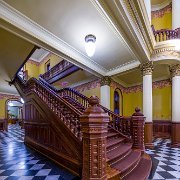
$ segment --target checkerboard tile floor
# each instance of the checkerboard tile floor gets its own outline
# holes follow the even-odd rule
[[[34,151],[29,148],[23,143],[24,137],[24,130],[20,129],[19,125],[9,125],[9,129],[8,132],[4,132],[0,131],[0,180],[32,180],[30,179],[37,180],[78,180],[79,178],[75,176],[63,168],[61,168],[40,154]],[[146,152],[151,156],[153,163],[153,167],[150,175],[148,180],[161,180],[165,179],[172,180],[180,180],[180,149],[176,148],[169,148],[170,140],[167,139],[165,140],[159,138],[154,141],[155,148],[156,149],[152,150],[147,149]]]
[[[149,180],[161,180],[165,179],[172,180],[180,180],[180,149],[178,148],[171,148],[170,145],[170,140],[168,139],[162,140],[164,139],[159,138],[154,141],[155,148],[152,150],[147,149],[146,152],[151,156],[153,164],[153,167],[151,173],[149,177]]]
[[[63,168],[61,168],[49,160],[47,158],[36,152],[27,147],[23,142],[24,136],[24,130],[20,129],[21,128],[17,125],[9,125],[9,129],[8,132],[4,132],[0,131],[0,180],[29,180],[33,179],[34,180],[78,180],[79,178],[72,174],[70,172]]]

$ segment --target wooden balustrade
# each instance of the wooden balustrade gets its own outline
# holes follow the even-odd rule
[[[24,93],[29,93],[33,91],[38,95],[40,99],[46,103],[51,110],[63,121],[75,136],[81,140],[81,135],[80,126],[79,117],[82,113],[76,109],[69,103],[59,96],[52,90],[48,87],[43,84],[39,81],[34,78],[32,78],[26,83],[22,80],[20,78],[16,78],[17,83],[24,87],[23,88]]]
[[[110,117],[109,127],[110,126],[123,134],[131,138],[131,122],[131,118],[127,117],[123,117],[119,115],[116,114],[110,110],[106,108],[101,105],[99,105]],[[60,96],[65,97],[69,97],[74,100],[83,107],[84,107],[84,109],[88,108],[89,104],[89,98],[85,96],[73,89],[69,88],[64,88],[64,89],[57,91]]]
[[[176,39],[180,39],[180,28],[178,28],[174,30],[163,29],[159,30],[154,31],[156,30],[153,30],[153,31],[155,38],[156,42],[159,42],[169,40]]]

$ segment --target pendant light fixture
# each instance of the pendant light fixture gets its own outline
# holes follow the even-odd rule
[[[94,55],[96,46],[95,47],[96,37],[94,35],[90,34],[86,36],[85,39],[85,49],[88,56],[91,57]]]

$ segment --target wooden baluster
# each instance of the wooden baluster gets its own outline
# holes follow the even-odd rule
[[[99,100],[96,96],[92,96],[89,101],[90,105],[85,111],[83,115],[80,117],[80,121],[82,126],[82,133],[83,139],[82,137],[83,145],[83,163],[82,176],[82,180],[98,179],[105,180],[107,179],[106,166],[106,159],[107,159],[106,155],[107,133],[107,128],[109,120],[109,118],[107,115],[99,105]]]

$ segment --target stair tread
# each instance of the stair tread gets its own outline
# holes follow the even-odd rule
[[[108,132],[108,136],[107,137],[109,138],[115,136],[120,134],[116,132]]]
[[[150,158],[147,154],[144,154],[141,158],[141,159],[137,166],[127,175],[123,178],[121,179],[126,180],[133,180],[137,179],[139,180],[143,180],[147,179],[150,173],[152,165],[152,162]]]
[[[107,148],[108,148],[118,143],[123,142],[124,138],[120,137],[116,138],[108,140],[107,141]]]
[[[117,147],[116,148],[111,150],[108,152],[107,153],[107,158],[110,160],[114,159],[123,155],[130,150],[131,150],[132,144],[130,143],[125,143],[127,144],[122,144]]]
[[[141,158],[141,151],[132,151],[128,156],[123,159],[119,161],[111,167],[115,167],[113,168],[117,169],[122,173],[123,173],[128,169],[134,164]]]

